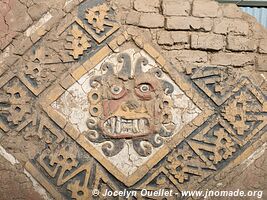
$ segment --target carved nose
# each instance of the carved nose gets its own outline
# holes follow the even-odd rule
[[[131,111],[135,110],[139,107],[139,103],[135,100],[129,100],[122,105],[122,109],[125,111]]]

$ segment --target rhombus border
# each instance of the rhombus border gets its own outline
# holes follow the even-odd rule
[[[70,136],[98,161],[119,180],[123,182],[127,186],[132,186],[144,176],[148,171],[171,151],[175,147],[189,135],[199,126],[204,123],[209,116],[213,113],[213,110],[209,107],[205,101],[185,78],[179,73],[169,64],[166,61],[158,51],[148,43],[145,42],[140,36],[134,35],[129,35],[127,31],[125,31],[110,42],[101,49],[87,61],[79,66],[62,80],[51,88],[48,93],[40,101],[43,108],[52,120],[60,126]],[[159,153],[153,156],[144,164],[130,176],[126,176],[109,161],[98,151],[92,146],[85,136],[75,129],[71,123],[69,122],[60,114],[51,107],[51,103],[58,99],[65,91],[85,74],[99,63],[106,57],[114,51],[121,45],[130,40],[134,42],[138,47],[148,53],[158,63],[162,70],[167,72],[171,78],[202,111],[193,121],[183,127],[172,139],[172,140],[162,147]]]

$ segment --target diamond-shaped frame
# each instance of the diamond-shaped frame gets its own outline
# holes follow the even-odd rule
[[[238,86],[232,91],[236,93],[237,92],[243,87],[245,87],[255,98],[263,107],[263,109],[262,113],[267,113],[267,101],[264,96],[251,82],[247,77],[243,77],[245,78],[242,78],[238,85]],[[241,141],[239,140],[241,139],[236,138],[243,147],[248,141],[249,141],[260,131],[267,125],[267,116],[262,115],[258,115],[253,117],[259,121],[262,121],[262,123],[255,129],[245,138]],[[231,101],[230,98],[221,106],[223,107],[227,106],[230,101]],[[234,93],[233,95],[235,95]],[[261,113],[260,111],[259,113]]]
[[[195,90],[189,82],[179,73],[173,68],[175,67],[169,65],[158,51],[148,43],[145,42],[140,36],[130,35],[125,31],[110,42],[84,63],[79,66],[56,85],[48,91],[48,94],[43,97],[40,102],[43,108],[52,119],[70,136],[107,169],[113,175],[127,186],[132,186],[137,182],[156,164],[200,125],[214,112],[205,101]],[[73,127],[71,123],[67,121],[64,117],[51,107],[51,103],[60,97],[65,91],[85,74],[99,63],[112,52],[117,50],[118,47],[127,41],[132,41],[141,49],[148,53],[158,64],[161,69],[169,74],[171,78],[185,93],[202,111],[196,118],[186,125],[168,142],[161,148],[160,152],[154,155],[145,163],[140,167],[130,176],[126,176],[108,160],[97,150],[90,143],[86,137]]]
[[[226,94],[220,97],[218,96],[209,89],[206,82],[205,81],[206,78],[213,79],[214,79],[215,76],[220,76],[222,75],[221,70],[226,70],[226,67],[205,67],[198,69],[193,75],[191,78],[194,83],[213,101],[214,101],[215,104],[219,106],[223,104],[232,94],[232,90],[238,86],[239,84],[240,86],[240,82],[236,82],[236,83],[230,86],[230,84],[228,89],[229,89],[226,93]]]
[[[216,166],[209,160],[207,158],[203,153],[201,153],[200,149],[203,150],[212,150],[208,147],[206,148],[202,148],[206,145],[207,145],[207,142],[205,139],[205,134],[206,134],[211,130],[212,130],[214,126],[218,125],[222,126],[224,130],[228,133],[232,141],[241,146],[242,145],[242,141],[240,141],[234,137],[235,135],[233,132],[233,131],[229,124],[219,115],[215,115],[210,119],[210,123],[205,127],[197,134],[187,142],[189,145],[200,158],[212,169],[216,170]],[[205,142],[206,144],[203,144],[203,146],[199,146],[197,142]]]

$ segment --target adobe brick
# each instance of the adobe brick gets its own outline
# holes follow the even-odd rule
[[[227,49],[234,51],[253,51],[257,49],[257,41],[255,39],[251,38],[249,38],[241,36],[235,36],[229,35],[227,38]]]
[[[132,11],[128,13],[126,17],[126,24],[134,25],[138,25],[140,20],[141,13],[140,13],[136,11]]]
[[[221,35],[209,33],[195,33],[191,35],[191,48],[195,49],[210,50],[219,50],[223,48],[224,46],[224,37]]]
[[[158,44],[163,45],[167,45],[180,44],[185,44],[189,43],[189,34],[187,32],[179,31],[167,31],[163,30],[165,31],[159,31],[157,34],[157,36]]]
[[[160,5],[160,1],[158,0],[135,0],[134,3],[134,9],[141,12],[158,12],[159,10]]]
[[[203,18],[187,17],[174,16],[170,17],[167,17],[166,20],[166,29],[169,30],[192,30],[190,29],[196,30],[211,31],[213,24],[212,20],[210,19]]]
[[[222,19],[215,19],[214,24],[214,33],[224,34],[231,33],[235,34],[236,35],[247,35],[249,31],[249,26],[248,22],[245,21],[240,19],[234,19],[224,18]]]
[[[175,45],[176,44],[178,43],[183,44],[188,44],[189,42],[189,34],[188,32],[178,31],[170,31],[172,39],[173,39]]]
[[[140,16],[140,20],[138,25],[142,27],[151,28],[159,28],[164,26],[164,17],[162,15],[155,13],[144,13]]]
[[[235,4],[230,3],[228,4],[224,4],[220,7],[222,7],[223,15],[224,17],[231,18],[241,18],[242,16],[242,12],[240,8]]]
[[[171,36],[171,32],[169,31],[161,31],[157,33],[157,38],[158,44],[163,45],[173,45],[174,43],[174,42]]]
[[[183,62],[196,63],[206,63],[208,61],[208,57],[207,52],[203,51],[195,50],[175,50],[173,51],[169,51],[168,55],[174,57],[179,61]]]
[[[212,65],[230,66],[241,67],[245,66],[246,65],[254,65],[255,63],[255,57],[253,54],[245,53],[232,53],[218,52],[220,53],[215,53],[211,55],[211,57],[210,61]]]
[[[167,16],[188,16],[190,14],[191,10],[191,6],[189,1],[185,0],[163,0],[162,5],[163,14]]]
[[[193,16],[200,17],[216,17],[220,15],[221,15],[219,11],[219,6],[217,2],[216,1],[206,0],[195,0],[193,3],[192,14]]]

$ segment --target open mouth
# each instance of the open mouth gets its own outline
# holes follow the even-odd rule
[[[104,129],[109,133],[114,136],[125,135],[131,136],[147,134],[149,131],[149,123],[148,119],[144,118],[140,119],[125,119],[121,117],[117,116],[113,116],[105,121],[104,124]]]

